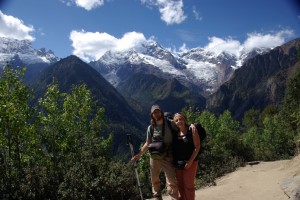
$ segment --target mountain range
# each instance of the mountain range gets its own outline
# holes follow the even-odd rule
[[[149,41],[135,48],[124,51],[108,51],[98,60],[87,63],[75,56],[69,56],[63,59],[56,57],[52,51],[44,48],[37,50],[32,48],[31,42],[0,38],[0,68],[9,62],[13,67],[26,66],[25,81],[35,89],[37,98],[42,96],[47,86],[56,77],[63,91],[68,92],[73,84],[85,83],[92,92],[99,105],[106,109],[106,115],[118,137],[119,142],[125,139],[126,133],[138,132],[137,137],[140,141],[144,139],[145,130],[150,118],[149,114],[151,105],[156,103],[161,105],[165,111],[176,112],[190,106],[196,107],[200,109],[207,109],[217,114],[221,113],[227,109],[231,111],[234,117],[239,120],[243,117],[243,113],[251,108],[261,109],[270,104],[278,106],[282,103],[288,79],[300,68],[298,55],[300,42],[299,38],[273,49],[256,49],[249,52],[243,52],[238,56],[225,52],[214,53],[201,48],[192,49],[183,53],[177,54],[163,47],[154,41]],[[114,145],[114,151],[119,152],[126,148],[121,145]]]
[[[25,76],[25,81],[28,82],[35,77],[48,66],[60,60],[51,50],[46,51],[46,48],[37,49],[33,49],[31,43],[27,40],[18,40],[0,37],[0,69],[8,63],[13,67],[21,67],[26,66],[27,70]]]
[[[269,51],[271,49],[266,49],[262,48],[253,50],[249,52],[242,52],[239,56],[223,52],[215,53],[217,52],[208,51],[203,48],[196,48],[180,53],[174,53],[163,47],[156,42],[151,40],[150,40],[137,47],[122,51],[108,51],[97,61],[90,62],[90,65],[103,75],[110,83],[116,87],[125,82],[137,73],[151,74],[164,79],[176,78],[180,83],[204,95],[211,94],[221,85],[226,81],[229,80],[235,70],[241,66],[245,61],[255,56]]]

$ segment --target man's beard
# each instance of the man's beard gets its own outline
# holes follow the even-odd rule
[[[156,117],[154,115],[153,118],[154,118],[156,122],[162,120],[162,116],[161,115]]]

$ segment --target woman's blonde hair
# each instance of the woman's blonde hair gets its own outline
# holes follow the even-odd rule
[[[174,121],[176,116],[177,117],[178,115],[178,117],[182,117],[184,119],[186,126],[187,124],[187,118],[183,113],[180,112],[176,113],[175,113],[173,117]]]

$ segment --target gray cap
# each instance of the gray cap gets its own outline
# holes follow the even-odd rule
[[[157,105],[153,105],[151,108],[151,115],[156,109],[157,111],[157,109],[161,111],[160,107]]]

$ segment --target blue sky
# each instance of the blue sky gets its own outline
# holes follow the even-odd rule
[[[56,56],[63,58],[72,54],[76,55],[86,61],[97,60],[108,50],[125,50],[136,46],[148,40],[154,40],[163,46],[175,52],[179,52],[198,47],[205,48],[215,51],[225,50],[237,54],[242,50],[246,50],[256,47],[275,47],[300,36],[300,9],[298,0],[253,0],[249,1],[239,0],[5,0],[0,1],[0,37],[10,37],[16,39],[27,39],[31,41],[34,48],[45,48],[54,52]]]

